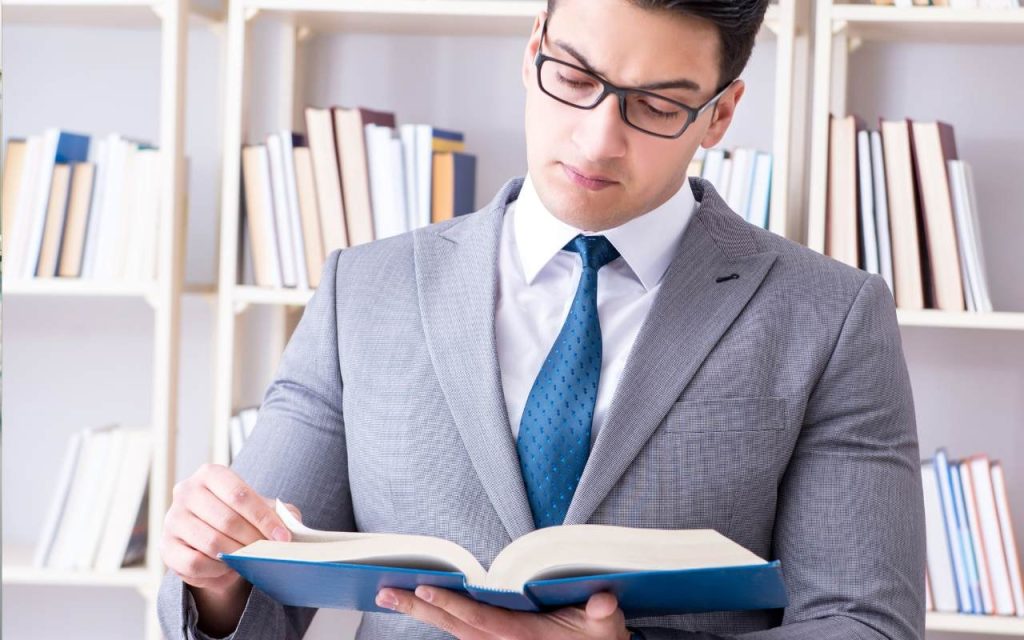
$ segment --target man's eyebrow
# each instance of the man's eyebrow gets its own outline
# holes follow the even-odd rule
[[[677,80],[652,83],[629,87],[644,90],[653,90],[679,88],[699,93],[702,89],[697,82],[685,78]],[[565,51],[578,60],[583,67],[594,74],[605,77],[603,73],[601,73],[594,68],[587,59],[570,44],[561,40],[555,39],[554,44]]]

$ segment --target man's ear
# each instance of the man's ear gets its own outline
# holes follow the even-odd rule
[[[522,72],[523,83],[525,88],[529,88],[534,82],[533,77],[534,63],[540,44],[542,34],[543,24],[547,17],[547,11],[541,11],[535,19],[531,34],[526,46],[524,53]]]
[[[716,105],[712,107],[711,122],[700,143],[703,148],[712,148],[721,141],[730,125],[736,109],[745,91],[745,83],[741,80],[736,80],[733,84],[722,96]]]

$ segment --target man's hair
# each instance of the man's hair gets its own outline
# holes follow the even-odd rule
[[[632,4],[642,9],[672,12],[705,20],[713,24],[718,33],[720,45],[719,82],[716,92],[740,76],[749,59],[769,4],[769,0],[627,0]],[[557,0],[547,0],[548,16],[553,14]]]

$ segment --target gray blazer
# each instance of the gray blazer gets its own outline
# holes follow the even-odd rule
[[[729,209],[710,183],[694,177],[690,182],[699,204],[639,335],[566,517],[566,522],[665,528],[713,528],[766,559],[781,559],[791,605],[787,609],[630,619],[649,639],[737,636],[751,640],[908,639],[923,638],[925,567],[923,509],[913,403],[892,297],[882,279],[845,266],[746,223]],[[233,466],[261,494],[293,502],[312,528],[425,534],[447,538],[469,549],[486,568],[505,545],[534,528],[500,385],[494,330],[497,252],[505,207],[517,197],[523,180],[515,179],[479,212],[392,238],[333,253],[267,391],[256,429]],[[315,611],[280,606],[254,588],[233,639],[300,638]],[[167,638],[196,638],[194,608],[180,580],[169,574],[162,585],[158,609]],[[365,614],[357,638],[446,638],[443,632],[398,614]]]

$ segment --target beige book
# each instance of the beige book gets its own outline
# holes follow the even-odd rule
[[[941,122],[912,122],[912,128],[918,188],[920,194],[929,262],[936,308],[947,311],[965,311],[965,302],[960,260],[947,167],[947,161],[958,158],[952,126]]]
[[[71,164],[54,164],[51,186],[39,259],[35,276],[49,278],[56,274],[60,250],[62,235],[64,231],[71,175]]]
[[[261,145],[246,146],[242,152],[242,165],[246,215],[252,253],[254,275],[257,286],[272,287],[280,287],[282,282],[274,232],[273,209],[269,171],[269,160],[266,147]]]
[[[27,145],[27,141],[13,139],[8,141],[3,170],[2,187],[3,193],[0,202],[2,209],[2,218],[0,231],[3,239],[3,253],[5,257],[9,256],[10,239],[13,228],[14,213],[17,207],[18,196],[22,183]]]
[[[82,259],[89,213],[94,185],[96,165],[88,162],[73,164],[69,200],[58,270],[58,275],[64,277],[79,277],[81,273]]]
[[[342,193],[341,178],[331,109],[307,108],[305,112],[308,141],[314,176],[314,182],[317,198],[316,203],[319,215],[322,240],[322,253],[326,254],[335,249],[346,248],[349,244]]]
[[[433,158],[432,211],[431,222],[436,223],[454,218],[454,191],[455,187],[454,162],[454,156],[451,152],[434,153]]]
[[[905,120],[893,121],[880,121],[885,161],[886,186],[888,197],[896,305],[901,309],[920,310],[924,308],[924,293],[918,232],[917,209],[909,121]]]
[[[856,268],[859,266],[857,199],[857,182],[856,141],[857,123],[853,115],[842,118],[831,117],[830,122],[828,200],[826,227],[826,253],[831,257]]]
[[[370,193],[369,172],[365,138],[365,125],[374,124],[395,128],[396,124],[394,113],[373,111],[365,108],[333,108],[336,140],[341,174],[345,206],[345,213],[349,243],[354,246],[374,240],[373,207]]]
[[[310,147],[294,147],[294,159],[301,224],[305,251],[305,258],[310,286],[314,288],[318,287],[320,274],[325,257],[321,232],[320,219],[314,181],[314,170]]]

